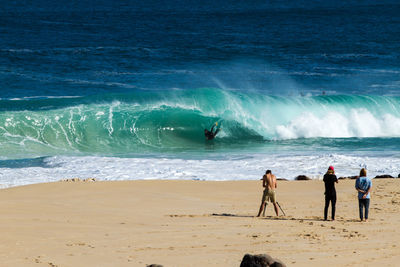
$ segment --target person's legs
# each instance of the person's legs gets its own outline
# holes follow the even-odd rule
[[[369,209],[370,199],[364,199],[365,201],[365,221],[369,220],[368,219]]]
[[[263,194],[259,210],[257,217],[259,217],[260,216],[262,211],[265,210],[266,206],[266,202],[267,192],[265,189],[263,192]],[[265,215],[265,212],[264,213]]]
[[[215,124],[211,127],[210,132],[213,133],[214,128],[216,125]]]
[[[265,213],[268,206],[268,196],[265,202],[265,205],[263,211],[263,217],[265,217]]]
[[[325,201],[324,216],[324,220],[327,220],[327,216],[329,205],[330,198],[326,195],[325,196]]]
[[[363,204],[362,199],[358,199],[359,203],[359,215],[361,222],[363,219]]]
[[[262,211],[264,210],[265,206],[265,202],[262,202],[260,206],[259,211],[257,217],[259,217],[260,216]]]
[[[277,216],[279,216],[277,203],[276,202],[276,194],[275,190],[270,190],[268,193],[268,197],[270,201],[271,202],[273,203],[275,212]]]
[[[332,212],[332,220],[335,220],[335,210],[336,200],[336,196],[332,196],[331,199],[332,208],[331,206]]]
[[[277,216],[279,216],[278,211],[278,207],[276,202],[273,202],[274,208],[276,215]]]

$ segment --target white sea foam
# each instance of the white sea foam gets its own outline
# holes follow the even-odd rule
[[[301,138],[324,137],[338,138],[357,137],[400,137],[400,118],[390,114],[384,114],[379,117],[374,116],[373,114],[366,109],[362,108],[360,109],[352,109],[347,115],[347,116],[338,112],[328,112],[324,115],[317,116],[310,112],[304,112],[285,125],[281,124],[276,126],[275,129],[278,139],[290,139]]]
[[[27,167],[14,168],[0,167],[0,183],[4,186],[13,186],[45,182],[51,182],[69,178],[85,178],[94,177],[101,180],[173,179],[186,180],[259,180],[266,169],[270,169],[280,178],[294,179],[297,175],[306,175],[314,179],[321,179],[329,165],[334,165],[337,176],[350,176],[357,175],[361,167],[367,167],[370,178],[377,175],[388,174],[398,177],[400,162],[400,157],[386,156],[378,157],[334,154],[318,155],[272,155],[268,154],[242,155],[233,155],[228,158],[220,157],[192,159],[174,158],[154,158],[150,157],[136,158],[94,157],[52,157],[43,159],[42,163]]]
[[[6,98],[3,100],[19,101],[27,100],[44,99],[67,99],[80,98],[83,96],[78,96],[79,95],[75,96],[33,96],[17,98]],[[2,100],[4,99],[0,99]]]

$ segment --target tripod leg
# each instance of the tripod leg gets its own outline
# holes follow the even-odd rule
[[[285,213],[278,202],[277,203],[278,206],[282,212],[285,217],[286,215]]]

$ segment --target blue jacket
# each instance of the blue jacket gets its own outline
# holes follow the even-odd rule
[[[367,192],[372,185],[372,180],[366,177],[360,177],[356,180],[355,187],[356,189],[360,189],[366,192]],[[364,193],[358,192],[358,198],[361,199],[363,198]],[[368,199],[370,198],[370,193],[367,193],[369,194],[365,197]]]

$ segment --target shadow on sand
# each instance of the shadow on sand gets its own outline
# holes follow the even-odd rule
[[[211,216],[224,217],[235,217],[248,218],[252,218],[256,216],[248,215],[233,214],[227,213],[222,213],[216,214],[218,213],[214,213],[212,214],[211,215]]]
[[[225,213],[214,213],[210,215],[212,216],[219,217],[229,217],[250,218],[257,218],[265,220],[289,221],[308,222],[333,222],[332,220],[328,220],[326,221],[321,218],[317,217],[309,218],[297,218],[290,216],[272,216],[258,217],[250,215],[237,214]],[[340,218],[334,221],[341,222],[359,222],[359,220],[355,219],[346,219]]]

